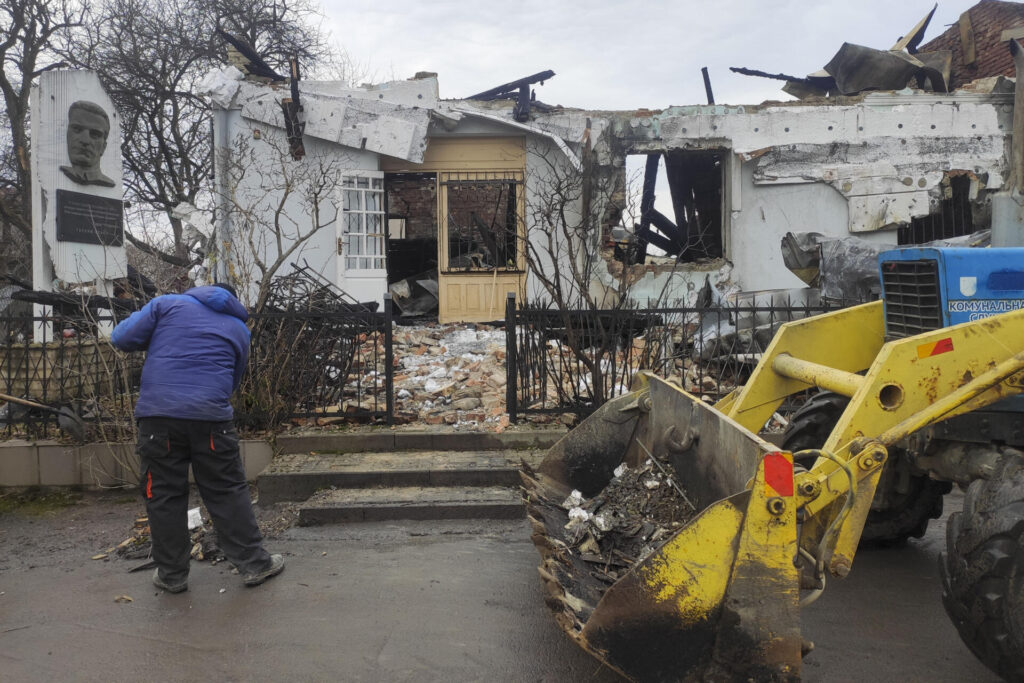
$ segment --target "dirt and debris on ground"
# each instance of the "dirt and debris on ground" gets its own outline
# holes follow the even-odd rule
[[[190,530],[191,556],[194,561],[205,561],[215,565],[227,559],[220,549],[213,523],[203,505],[196,500],[197,496],[193,491],[190,512],[194,509],[198,510],[200,524]],[[143,514],[136,518],[126,538],[115,546],[103,550],[99,555],[107,556],[115,555],[120,559],[134,561],[150,559],[152,545],[148,517]],[[263,539],[273,539],[295,524],[298,516],[296,503],[280,503],[270,506],[253,506]],[[258,491],[253,487],[252,494],[254,501],[258,498]],[[104,559],[97,556],[92,559]]]
[[[37,566],[75,567],[84,562],[123,562],[126,570],[137,569],[149,560],[150,548],[149,529],[144,502],[133,488],[98,491],[76,491],[64,488],[52,489],[34,487],[25,489],[8,489],[0,493],[0,548],[8,548],[8,552],[0,553],[0,572],[6,569],[31,569]],[[258,505],[253,508],[265,540],[276,540],[295,524],[297,513],[295,504],[281,503],[267,506]],[[193,534],[194,544],[200,543],[201,560],[222,559],[207,513],[202,509],[203,527]],[[190,508],[202,505],[198,495],[194,490],[190,496]]]

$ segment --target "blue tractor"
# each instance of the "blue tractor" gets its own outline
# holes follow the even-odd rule
[[[947,533],[947,549],[942,561],[943,601],[963,640],[982,661],[1009,680],[1024,680],[1024,394],[932,424],[891,449],[861,536],[861,544],[892,544],[923,535],[930,520],[943,514],[943,496],[956,484],[967,490],[964,510],[950,515]],[[976,321],[1024,308],[1024,248],[949,248],[917,247],[889,250],[878,255],[887,342],[951,326]],[[795,451],[822,446],[850,400],[841,394],[824,391],[812,398],[795,414],[785,433],[783,447]]]

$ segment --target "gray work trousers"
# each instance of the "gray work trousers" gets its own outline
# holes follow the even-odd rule
[[[239,451],[237,434],[231,422],[212,422],[155,417],[140,419],[137,452],[140,459],[140,486],[146,504],[152,540],[152,556],[163,580],[173,583],[188,578],[191,544],[187,516],[189,489],[188,470],[191,463],[194,478],[207,510],[212,518],[221,550],[242,575],[261,572],[270,565],[270,557],[262,545],[262,538],[256,521]]]

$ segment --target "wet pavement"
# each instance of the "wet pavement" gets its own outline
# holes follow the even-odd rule
[[[193,563],[189,592],[172,596],[150,586],[150,572],[127,573],[133,562],[88,559],[107,544],[124,538],[138,509],[123,504],[104,510],[102,518],[63,512],[27,523],[0,515],[0,680],[13,681],[223,680],[228,681],[615,681],[620,679],[573,645],[557,628],[543,602],[536,571],[537,557],[525,522],[401,522],[289,529],[267,543],[271,551],[286,553],[287,570],[263,586],[247,590],[226,564]],[[823,598],[805,610],[803,631],[818,647],[805,661],[806,681],[997,681],[962,645],[941,607],[936,559],[945,533],[941,522],[933,524],[927,536],[902,548],[859,552],[849,579],[831,582]],[[949,497],[948,510],[960,506],[959,498]]]

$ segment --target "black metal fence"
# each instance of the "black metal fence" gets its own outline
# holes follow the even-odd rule
[[[301,418],[315,422],[349,419],[383,421],[390,425],[394,419],[393,384],[393,305],[390,297],[386,297],[383,313],[355,308],[331,311],[284,310],[253,315],[249,366],[236,400],[236,420],[242,425],[257,429],[273,428],[285,420]]]
[[[25,314],[0,316],[0,394],[0,437],[38,439],[58,436],[60,419],[54,408],[67,407],[81,418],[94,439],[113,441],[128,439],[134,434],[132,410],[138,387],[143,359],[139,354],[128,355],[115,351],[106,337],[117,321],[110,316],[94,316],[88,319]],[[26,400],[45,407],[35,407],[13,401],[7,397]]]
[[[506,305],[506,402],[510,420],[529,414],[556,413],[588,414],[604,401],[626,392],[640,369],[680,381],[688,392],[714,401],[743,384],[782,323],[861,302],[794,301],[777,297],[748,298],[726,306],[576,311],[520,306],[511,295]],[[305,420],[311,425],[352,420],[394,422],[393,306],[388,298],[381,312],[356,308],[330,311],[280,310],[254,315],[249,367],[235,401],[236,421],[249,430],[270,430],[290,420]],[[134,433],[132,409],[138,394],[143,355],[117,353],[103,334],[117,322],[111,318],[96,317],[89,327],[59,318],[22,315],[0,317],[0,393],[53,407],[71,407],[102,440],[129,440]],[[58,435],[59,416],[46,410],[23,406],[0,397],[0,438],[39,438]]]
[[[235,400],[236,422],[251,430],[273,429],[286,420],[305,419],[315,424],[329,419],[393,422],[392,306],[388,299],[382,312],[353,310],[319,314],[299,311],[281,311],[253,316],[249,367]],[[28,315],[0,315],[0,395],[0,439],[24,438],[33,440],[60,436],[60,419],[56,410],[68,408],[83,419],[89,440],[118,441],[134,439],[133,407],[138,397],[144,354],[118,352],[109,343],[109,332],[118,321],[99,315],[87,321]],[[9,399],[24,399],[44,407],[30,407]]]
[[[647,370],[666,378],[678,378],[687,392],[715,401],[745,383],[780,324],[862,302],[823,301],[813,298],[795,303],[790,297],[767,295],[743,299],[731,304],[706,307],[564,311],[542,307],[517,307],[514,296],[509,295],[506,307],[507,404],[510,420],[515,422],[521,415],[551,413],[589,414],[604,401],[627,392],[637,371]]]

